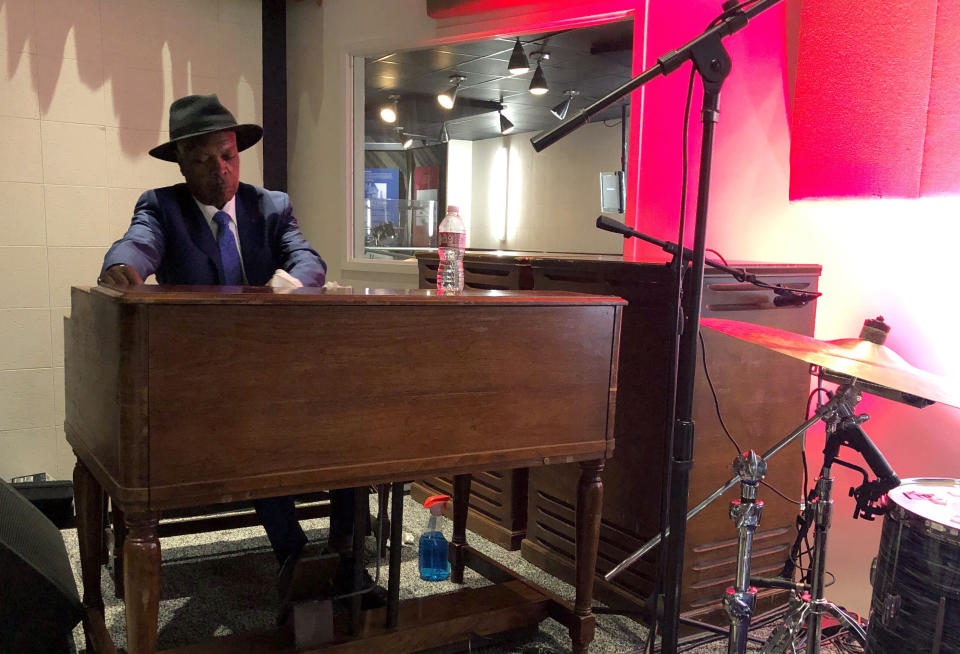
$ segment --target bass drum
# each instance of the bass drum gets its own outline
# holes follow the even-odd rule
[[[888,512],[884,519],[879,552],[871,575],[873,587],[866,651],[870,654],[960,654],[960,479],[905,479],[900,486],[888,493]]]

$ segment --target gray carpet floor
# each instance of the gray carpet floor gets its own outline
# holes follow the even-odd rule
[[[161,539],[163,566],[158,641],[158,649],[173,648],[239,632],[269,629],[273,627],[276,609],[276,584],[277,564],[261,527],[248,528],[166,538]],[[450,582],[425,582],[420,579],[417,569],[417,539],[426,522],[425,510],[407,496],[404,508],[404,545],[401,569],[401,600],[438,593],[450,593],[460,587]],[[476,637],[466,644],[465,651],[487,654],[550,654],[570,651],[570,640],[566,628],[551,619],[546,619],[536,631],[508,641]],[[622,616],[599,615],[597,633],[590,650],[594,654],[638,654],[643,651],[647,635],[647,627]],[[468,542],[474,547],[535,582],[573,602],[574,588],[520,558],[519,552],[509,552],[468,531]],[[114,597],[113,581],[105,568],[101,568],[107,626],[118,648],[125,648],[124,605]],[[77,583],[81,589],[79,558],[75,530],[63,530],[64,537]],[[326,541],[328,519],[302,521],[309,539]],[[728,651],[724,640],[689,650],[695,654],[704,654]],[[368,538],[368,571],[377,577],[374,539]],[[489,583],[468,568],[465,580],[467,587],[479,587]],[[78,626],[73,634],[77,653],[85,653],[82,627]],[[450,520],[441,519],[441,527],[449,540],[452,530]],[[384,560],[379,575],[379,585],[386,587],[386,564]],[[375,498],[371,497],[371,511],[376,512]]]

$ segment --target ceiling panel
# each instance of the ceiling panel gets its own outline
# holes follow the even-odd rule
[[[396,128],[379,120],[378,108],[391,93],[400,95],[400,123],[405,131],[438,139],[445,119],[451,138],[469,141],[499,136],[497,113],[488,106],[466,106],[472,101],[503,102],[505,115],[515,124],[517,132],[535,132],[552,127],[559,122],[548,110],[566,98],[564,91],[571,88],[582,92],[575,100],[570,115],[630,80],[632,55],[632,20],[593,27],[525,36],[520,39],[528,56],[538,50],[549,52],[551,57],[541,62],[550,92],[540,97],[527,92],[534,70],[519,76],[511,76],[506,67],[515,42],[514,38],[498,38],[467,43],[450,44],[422,50],[392,52],[366,61],[366,141],[397,140]],[[458,95],[457,105],[450,113],[440,109],[435,99],[439,92],[449,87],[452,74],[466,76]],[[621,117],[619,102],[592,120],[607,120]],[[531,58],[532,69],[536,67],[536,58]]]

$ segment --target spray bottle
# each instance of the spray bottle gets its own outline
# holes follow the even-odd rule
[[[450,567],[447,540],[439,530],[437,524],[438,518],[443,512],[451,498],[447,495],[434,495],[424,500],[424,505],[430,512],[427,528],[420,537],[419,544],[419,571],[421,579],[428,581],[443,581],[448,579],[450,574]]]

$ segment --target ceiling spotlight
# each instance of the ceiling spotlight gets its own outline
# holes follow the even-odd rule
[[[401,138],[402,138],[402,148],[405,150],[410,149],[414,144],[414,139],[412,135],[407,134],[403,134]]]
[[[510,134],[514,129],[514,125],[508,118],[502,114],[502,107],[498,110],[500,125],[500,130],[502,135]]]
[[[440,105],[447,110],[452,109],[455,103],[457,93],[460,85],[466,78],[460,75],[454,75],[450,77],[451,87],[442,93],[438,94],[437,99]]]
[[[520,75],[529,71],[530,67],[528,59],[520,42],[519,38],[517,38],[508,65],[508,70],[511,75]]]
[[[397,95],[389,95],[388,98],[389,102],[381,106],[380,113],[381,120],[388,123],[396,123],[398,116],[398,102],[401,96]]]
[[[549,53],[539,51],[531,53],[531,56],[538,56],[539,58],[529,89],[530,93],[537,95],[541,95],[546,94],[549,90],[545,77],[542,70],[542,60],[549,59]]]
[[[563,93],[568,96],[565,100],[553,107],[550,111],[555,117],[561,120],[565,118],[572,103],[574,96],[578,95],[580,91],[572,90],[567,90]]]

